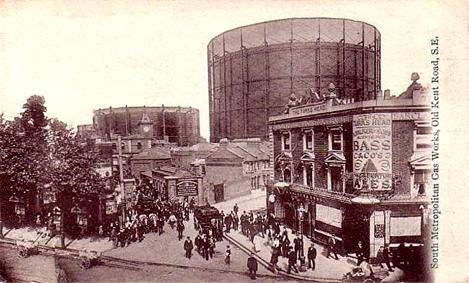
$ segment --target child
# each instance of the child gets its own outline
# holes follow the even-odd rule
[[[225,256],[225,263],[229,265],[230,263],[231,250],[229,245],[227,245]]]

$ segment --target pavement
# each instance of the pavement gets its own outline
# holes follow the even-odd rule
[[[191,215],[190,221],[185,222],[184,238],[180,242],[177,238],[177,232],[165,224],[165,233],[158,235],[154,233],[148,233],[142,242],[135,242],[124,248],[114,248],[111,242],[106,238],[89,237],[77,240],[65,239],[66,251],[73,251],[85,249],[101,252],[107,259],[116,261],[120,260],[148,266],[156,265],[169,267],[190,268],[195,271],[236,274],[244,276],[246,269],[246,264],[249,253],[253,250],[253,244],[239,231],[232,231],[225,234],[223,241],[216,243],[214,258],[207,260],[203,259],[195,250],[191,259],[186,259],[183,247],[184,240],[188,235],[193,241],[197,233],[193,226],[193,219]],[[356,263],[356,259],[349,257],[341,257],[337,260],[330,258],[326,258],[325,248],[321,245],[315,244],[318,254],[316,261],[316,269],[298,273],[286,274],[288,263],[287,258],[279,257],[278,265],[281,269],[277,275],[271,272],[269,264],[271,255],[271,249],[265,238],[255,236],[258,250],[255,255],[259,262],[259,268],[258,272],[261,276],[275,280],[279,279],[325,281],[329,282],[340,281],[345,273],[349,272]],[[212,205],[226,213],[232,210],[236,202],[240,213],[265,209],[266,192],[262,190],[255,190],[249,195]],[[16,239],[33,241],[45,247],[54,248],[59,242],[59,236],[53,237],[44,236],[44,230],[31,228],[22,228],[18,229],[4,229],[6,240],[12,241]],[[224,259],[226,246],[230,244],[232,252],[230,265],[225,264]],[[304,237],[304,253],[312,243],[309,238]],[[281,227],[288,231],[290,241],[294,238],[291,229]],[[375,273],[385,272],[384,270],[374,267]],[[401,271],[396,270],[394,275]]]
[[[57,234],[54,238],[47,235],[45,228],[22,227],[15,229],[4,229],[4,238],[14,240],[33,241],[39,245],[48,247],[53,248],[60,246],[60,238]],[[81,250],[85,249],[94,250],[99,252],[103,252],[113,248],[112,243],[106,238],[100,238],[92,236],[79,239],[73,239],[66,237],[65,240],[65,245],[67,249],[76,250]]]
[[[281,269],[276,272],[288,277],[301,280],[309,280],[331,282],[338,281],[342,281],[343,275],[352,270],[356,265],[356,258],[339,256],[338,260],[331,258],[327,258],[326,248],[319,244],[313,243],[317,250],[316,266],[314,271],[309,269],[303,272],[287,274],[288,259],[283,257],[279,257],[278,265]],[[256,236],[254,240],[257,251],[254,251],[254,244],[248,238],[242,234],[240,230],[236,231],[232,229],[230,233],[224,233],[225,238],[246,252],[246,253],[255,252],[255,256],[261,264],[270,269],[270,261],[272,250],[267,241],[267,238]],[[255,190],[249,195],[219,203],[213,205],[226,213],[231,211],[237,202],[239,209],[238,213],[253,211],[257,211],[265,209],[266,201],[266,190]],[[394,272],[389,273],[386,269],[374,266],[371,267],[377,276],[385,277],[387,282],[396,282],[395,278],[402,278],[402,270],[394,267]],[[304,254],[306,255],[308,249],[313,242],[308,237],[303,237],[304,245]],[[281,231],[286,230],[292,242],[295,236],[292,230],[284,226],[281,226]]]

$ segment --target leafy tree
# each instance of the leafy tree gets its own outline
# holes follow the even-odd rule
[[[56,119],[48,119],[46,115],[45,99],[41,96],[34,95],[29,98],[23,106],[24,111],[12,121],[7,121],[0,115],[0,199],[7,200],[9,195],[14,194],[32,200],[36,194],[40,193],[46,183],[58,193],[58,200],[67,208],[75,200],[81,201],[96,200],[98,195],[105,187],[104,181],[94,169],[96,161],[96,154],[71,131],[67,128],[66,124]]]
[[[65,124],[57,120],[51,120],[50,126],[49,143],[51,158],[50,178],[52,182],[53,186],[57,188],[59,192],[66,192],[70,193],[74,196],[82,199],[88,196],[95,195],[101,192],[104,187],[104,181],[95,170],[96,156],[93,151],[90,151],[85,143],[76,136],[71,130],[67,129]]]

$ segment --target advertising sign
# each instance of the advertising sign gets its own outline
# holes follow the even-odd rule
[[[117,204],[115,200],[113,199],[108,199],[110,200],[106,200],[105,205],[106,212],[104,212],[108,215],[112,214],[117,213]]]
[[[390,190],[392,187],[392,117],[390,113],[374,113],[372,114],[363,114],[353,116],[353,161],[354,183],[354,188],[358,190],[368,191],[385,190]]]
[[[193,196],[197,196],[198,194],[198,185],[197,180],[185,180],[177,183],[176,188],[176,196],[178,197]]]

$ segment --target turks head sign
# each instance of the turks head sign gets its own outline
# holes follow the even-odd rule
[[[354,188],[358,190],[367,191],[390,190],[392,187],[392,117],[390,113],[375,113],[371,114],[353,115],[353,172]]]

